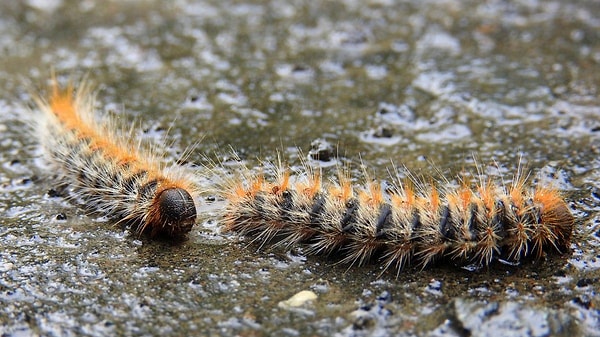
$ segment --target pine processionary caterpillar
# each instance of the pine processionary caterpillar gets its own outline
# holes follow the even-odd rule
[[[520,170],[509,186],[498,185],[489,180],[479,182],[474,188],[465,182],[456,189],[438,188],[430,184],[419,183],[416,179],[407,184],[396,178],[395,183],[384,189],[380,183],[368,182],[359,187],[353,186],[348,178],[341,174],[338,182],[323,182],[319,173],[313,173],[293,182],[288,171],[280,167],[273,182],[267,182],[261,174],[239,179],[229,179],[224,182],[225,197],[228,201],[223,217],[226,229],[249,237],[261,244],[271,243],[288,247],[302,244],[308,254],[339,254],[342,258],[341,262],[360,265],[375,259],[386,269],[393,268],[399,273],[404,267],[413,264],[424,267],[439,259],[447,259],[462,264],[489,265],[496,257],[515,262],[529,255],[538,257],[547,249],[561,250],[569,245],[574,219],[567,205],[556,190],[548,187],[527,188],[526,177]]]
[[[38,120],[36,130],[43,148],[51,164],[68,183],[73,186],[74,193],[72,197],[80,200],[102,214],[115,219],[120,223],[132,224],[138,233],[144,232],[154,236],[180,237],[190,231],[196,219],[196,210],[193,196],[195,188],[191,180],[178,167],[165,168],[149,150],[143,150],[140,145],[129,141],[131,135],[117,132],[111,122],[102,123],[95,120],[94,111],[95,98],[88,83],[83,82],[76,92],[71,84],[64,90],[60,89],[54,78],[48,100],[41,97],[35,99],[40,110],[44,113],[42,118]]]
[[[261,174],[222,179],[217,193],[228,202],[221,213],[225,229],[250,237],[255,242],[287,246],[304,245],[308,254],[340,254],[343,262],[355,266],[377,259],[385,269],[394,268],[399,273],[404,267],[413,264],[424,267],[437,260],[446,259],[460,263],[476,263],[482,266],[488,265],[496,258],[517,261],[528,256],[540,257],[547,249],[561,250],[569,245],[575,218],[556,189],[542,186],[529,187],[526,175],[519,169],[511,184],[498,184],[490,180],[482,180],[474,186],[464,181],[458,188],[439,187],[414,180],[406,185],[399,179],[384,189],[381,183],[368,182],[361,186],[353,186],[349,178],[341,173],[337,182],[324,182],[320,174],[311,171],[302,179],[295,179],[280,165],[276,172],[276,181],[268,182]],[[138,233],[148,232],[152,235],[180,236],[190,231],[196,219],[196,210],[193,197],[196,185],[178,169],[165,169],[153,155],[128,141],[126,135],[116,132],[110,123],[99,123],[94,120],[93,111],[94,97],[85,81],[76,93],[71,86],[61,92],[55,81],[48,102],[41,98],[35,99],[45,116],[38,124],[41,142],[51,162],[74,187],[74,197],[81,199],[103,214],[135,225]]]

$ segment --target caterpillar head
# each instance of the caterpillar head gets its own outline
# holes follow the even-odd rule
[[[189,192],[182,188],[176,187],[167,188],[157,194],[154,199],[154,204],[146,228],[148,228],[152,237],[156,236],[181,237],[189,232],[194,224],[197,216],[195,204],[193,199]]]

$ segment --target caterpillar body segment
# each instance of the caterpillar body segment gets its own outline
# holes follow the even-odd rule
[[[36,123],[36,131],[46,156],[51,166],[62,180],[72,187],[73,193],[70,197],[80,201],[90,208],[121,223],[131,224],[137,233],[147,233],[152,236],[181,237],[190,231],[196,219],[196,209],[193,196],[196,188],[186,173],[175,167],[166,168],[151,151],[143,149],[140,144],[133,141],[131,135],[116,129],[112,121],[97,121],[94,112],[95,97],[88,82],[81,83],[76,92],[71,84],[62,91],[54,80],[48,98],[37,97],[36,102],[43,115]]]
[[[286,170],[281,167],[274,182],[267,182],[262,175],[250,176],[246,174],[245,179],[233,178],[225,184],[223,197],[229,201],[222,215],[226,230],[238,233],[261,245],[274,244],[289,247],[302,244],[308,254],[339,254],[341,261],[351,265],[361,265],[370,261],[380,263],[384,269],[393,268],[399,271],[410,265],[425,267],[439,260],[449,260],[459,265],[469,264],[488,265],[495,259],[500,258],[515,262],[529,256],[538,258],[547,250],[562,250],[569,246],[574,218],[558,191],[545,186],[529,187],[519,173],[512,185],[504,186],[489,181],[472,187],[465,183],[456,188],[441,187],[420,183],[404,184],[397,182],[384,190],[378,182],[368,182],[361,186],[352,186],[343,175],[337,183],[323,181],[319,173],[308,174],[305,178],[293,182]]]

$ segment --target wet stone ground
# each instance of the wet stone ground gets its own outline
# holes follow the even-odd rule
[[[600,139],[600,3],[596,1],[394,1],[390,0],[352,1],[100,1],[30,0],[1,2],[0,9],[0,336],[148,335],[334,336],[600,336]],[[348,167],[360,179],[362,162],[372,176],[386,179],[392,161],[418,174],[451,177],[473,166],[473,157],[508,181],[522,160],[539,177],[552,179],[564,192],[577,220],[571,251],[514,266],[497,263],[481,271],[441,264],[423,271],[409,268],[398,275],[374,265],[349,268],[333,258],[306,257],[301,250],[260,249],[242,238],[220,232],[214,214],[219,206],[206,203],[198,224],[185,242],[175,244],[136,237],[105,219],[91,215],[52,193],[57,184],[41,159],[37,138],[28,131],[32,91],[45,86],[53,68],[62,80],[86,76],[99,86],[99,114],[110,114],[125,125],[135,122],[143,140],[162,145],[172,162],[187,148],[194,148],[186,162],[193,169],[217,159],[226,163],[230,145],[251,169],[280,156],[296,169],[302,162],[323,166],[324,174],[334,176],[336,164]],[[318,297],[297,307],[280,303],[302,290],[313,291]]]

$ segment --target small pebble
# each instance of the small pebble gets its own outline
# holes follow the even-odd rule
[[[291,297],[287,300],[279,302],[277,306],[284,309],[302,306],[304,304],[309,301],[317,300],[317,296],[313,291],[304,290],[297,293]]]

